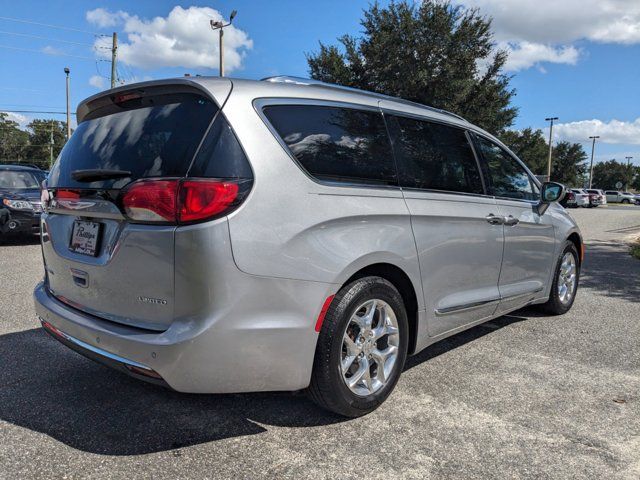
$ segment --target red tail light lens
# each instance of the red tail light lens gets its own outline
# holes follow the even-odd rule
[[[197,221],[212,217],[225,211],[236,199],[238,195],[238,187],[237,183],[206,180],[186,180],[181,183],[180,192],[180,205],[179,218],[180,222],[190,222]]]
[[[128,217],[134,220],[148,222],[177,222],[177,194],[179,186],[179,180],[173,179],[171,180],[144,180],[133,183],[125,192],[122,198],[122,204]]]
[[[123,193],[121,203],[126,214],[131,220],[143,222],[180,223],[190,223],[206,220],[221,215],[237,204],[239,192],[239,186],[236,182],[205,179],[159,179],[157,180],[143,180],[132,183]]]

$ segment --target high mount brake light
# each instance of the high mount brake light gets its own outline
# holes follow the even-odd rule
[[[135,221],[157,223],[190,223],[207,220],[224,214],[238,202],[239,186],[237,182],[208,179],[146,179],[134,182],[123,192],[121,201],[123,209],[128,217]]]

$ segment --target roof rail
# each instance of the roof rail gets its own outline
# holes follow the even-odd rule
[[[388,95],[368,91],[346,86],[324,82],[317,80],[294,76],[273,76],[260,79],[272,83],[283,83],[301,85],[309,85],[332,89],[348,91],[384,100],[392,101],[403,104],[427,109],[434,112],[451,116],[466,122],[466,119],[459,115],[445,110],[425,105],[419,103]]]

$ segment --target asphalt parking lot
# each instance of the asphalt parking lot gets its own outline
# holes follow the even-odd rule
[[[0,478],[52,477],[67,478],[509,478],[640,478],[640,261],[631,258],[621,240],[640,231],[640,206],[570,210],[582,229],[588,244],[580,291],[573,309],[563,317],[544,317],[531,308],[505,316],[444,341],[411,358],[395,392],[379,410],[363,418],[348,421],[320,411],[302,394],[186,395],[143,384],[94,363],[66,349],[38,329],[30,293],[42,274],[38,239],[0,240]]]

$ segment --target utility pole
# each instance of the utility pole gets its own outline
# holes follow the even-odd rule
[[[53,130],[54,124],[52,119],[50,122],[50,138],[49,147],[50,155],[49,168],[51,168],[53,164],[53,147],[54,143]]]
[[[66,115],[67,137],[67,142],[71,136],[70,117],[70,76],[69,78],[70,70],[68,67],[64,67],[64,71],[66,75]]]
[[[601,138],[598,136],[590,136],[589,139],[592,139],[592,146],[591,159],[590,166],[589,185],[589,189],[593,188],[592,187],[593,171],[593,167],[594,151],[595,147],[596,139]]]
[[[551,175],[552,153],[552,142],[553,122],[559,118],[557,117],[549,117],[544,119],[546,120],[544,121],[550,121],[550,125],[549,146],[548,165],[547,176],[547,180],[550,181],[551,179]]]
[[[631,179],[633,180],[633,174],[631,168],[631,159],[634,157],[630,156],[625,156],[625,158],[627,161],[627,168],[628,168]],[[628,191],[628,185],[626,182],[625,187],[625,191]]]
[[[111,88],[115,88],[117,79],[116,71],[117,51],[117,33],[113,31],[112,40],[112,45],[111,54],[112,52],[111,61]]]
[[[224,76],[224,64],[223,41],[223,29],[228,26],[231,25],[233,20],[237,13],[237,11],[233,10],[230,15],[229,22],[225,24],[223,21],[218,21],[210,20],[210,25],[213,31],[218,30],[219,32],[219,76],[222,77]]]

